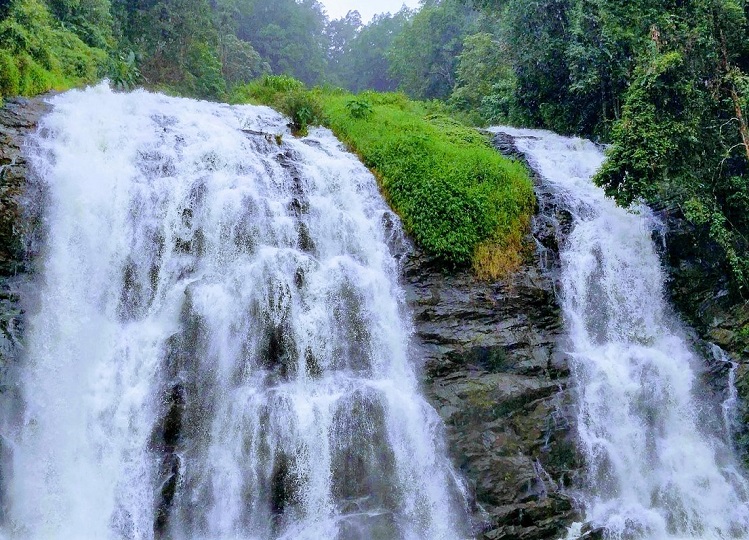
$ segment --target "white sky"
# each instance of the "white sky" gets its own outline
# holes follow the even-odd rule
[[[368,23],[375,14],[387,12],[394,13],[400,10],[403,4],[411,8],[418,7],[418,0],[318,0],[324,5],[329,17],[331,20],[345,16],[348,11],[353,10],[358,10],[362,17],[364,23]]]

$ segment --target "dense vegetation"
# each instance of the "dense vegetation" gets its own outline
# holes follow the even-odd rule
[[[297,130],[305,130],[308,123],[322,123],[330,127],[342,141],[348,144],[377,175],[386,198],[401,217],[406,228],[427,251],[451,265],[473,265],[480,276],[497,277],[515,268],[521,261],[522,235],[526,228],[534,203],[532,186],[524,166],[498,156],[487,138],[423,103],[411,101],[403,94],[367,92],[356,95],[340,90],[306,89],[298,82],[286,77],[268,77],[235,90],[234,101],[252,101],[272,105],[288,114]]]
[[[440,99],[478,123],[510,123],[581,135],[610,144],[609,159],[596,180],[624,206],[639,198],[686,219],[693,227],[695,241],[717,244],[736,299],[746,297],[749,284],[749,185],[746,178],[749,161],[749,129],[747,115],[749,95],[749,4],[743,0],[639,0],[628,2],[607,0],[425,0],[419,12],[407,13],[381,58],[393,83],[387,88],[399,88],[415,99]],[[377,29],[383,22],[374,21],[352,37],[348,63],[361,55],[353,45],[359,36]],[[349,88],[362,89],[343,74],[339,77]]]
[[[0,3],[0,92],[3,96],[66,88],[108,76],[119,89],[141,85],[208,99],[227,99],[235,89],[267,73],[287,74],[306,83],[345,88],[353,92],[401,90],[414,100],[442,100],[453,112],[478,123],[512,123],[578,134],[611,143],[608,161],[597,180],[624,205],[641,198],[681,214],[694,226],[696,241],[709,240],[719,246],[737,298],[744,296],[749,285],[749,189],[746,178],[749,155],[749,127],[746,120],[749,91],[748,2],[738,0],[422,0],[420,9],[380,15],[365,25],[356,11],[331,22],[318,0],[6,0]],[[360,153],[375,164],[363,143]],[[337,125],[343,137],[351,126]],[[335,111],[325,110],[331,124]]]
[[[116,88],[127,89],[140,85],[185,95],[213,99],[250,99],[272,104],[289,113],[298,131],[305,131],[308,124],[325,122],[378,173],[384,192],[418,242],[432,254],[451,265],[473,264],[481,275],[500,275],[519,263],[522,236],[526,228],[534,197],[524,168],[497,156],[484,137],[443,115],[433,114],[436,105],[410,101],[402,94],[365,94],[361,97],[330,89],[335,86],[386,91],[402,87],[418,98],[448,97],[454,84],[453,72],[466,25],[477,19],[477,11],[458,3],[425,5],[417,14],[408,10],[378,16],[366,26],[356,12],[330,22],[317,0],[72,0],[11,0],[2,16],[0,39],[0,90],[3,96],[66,88],[108,76]],[[324,84],[329,90],[307,91],[302,84]],[[283,73],[289,76],[257,78],[269,73]],[[427,50],[416,45],[429,41]]]
[[[456,72],[459,77],[451,98],[456,106],[478,110],[484,120],[509,122],[588,136],[611,144],[607,162],[596,180],[624,206],[638,198],[680,214],[694,226],[695,241],[712,241],[722,249],[726,272],[732,277],[734,296],[745,297],[749,283],[749,187],[746,180],[749,161],[749,134],[746,117],[749,94],[748,4],[742,0],[639,0],[627,2],[608,0],[475,0],[474,4],[491,21],[489,33],[466,37]]]
[[[307,82],[322,82],[327,65],[326,16],[317,0],[279,0],[272,2],[245,0],[12,0],[0,3],[0,92],[4,96],[19,94],[30,95],[53,89],[61,89],[107,77],[120,89],[142,85],[196,97],[223,99],[234,86],[245,83],[271,70],[290,73]]]
[[[6,6],[0,26],[0,94],[5,95],[25,94],[32,95],[54,88],[64,88],[80,82],[94,81],[99,76],[107,61],[107,56],[102,50],[87,43],[77,34],[65,28],[51,14],[47,5],[41,0],[25,0],[13,2]],[[81,36],[94,38],[81,29]],[[95,36],[105,41],[108,36]]]

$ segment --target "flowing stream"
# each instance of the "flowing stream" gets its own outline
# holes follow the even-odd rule
[[[571,231],[561,247],[561,299],[567,328],[577,402],[579,440],[586,462],[587,481],[582,498],[587,520],[595,527],[605,527],[607,539],[689,540],[749,539],[749,485],[743,477],[726,433],[731,396],[723,403],[706,396],[700,382],[701,358],[694,352],[664,298],[664,276],[652,237],[654,221],[646,208],[621,209],[590,181],[604,159],[601,150],[591,142],[558,136],[548,132],[499,127],[492,130],[514,136],[516,145],[542,177],[545,187],[551,191],[556,203],[571,214]]]
[[[17,417],[2,433],[13,457],[3,472],[3,537],[10,539],[55,540],[164,539],[183,540],[364,540],[453,540],[467,537],[463,490],[445,455],[439,417],[421,396],[409,355],[410,328],[391,246],[403,240],[398,220],[384,204],[372,175],[325,130],[315,130],[305,139],[292,138],[281,116],[264,107],[220,105],[141,92],[122,95],[102,85],[53,97],[54,110],[43,121],[29,149],[44,200],[35,302],[31,302]]]

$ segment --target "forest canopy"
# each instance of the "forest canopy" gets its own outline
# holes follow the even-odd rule
[[[624,206],[638,199],[681,214],[694,228],[695,237],[718,244],[735,292],[744,297],[749,280],[749,190],[747,186],[749,66],[748,2],[741,0],[424,0],[417,9],[379,15],[366,24],[356,10],[331,21],[318,0],[1,0],[0,5],[0,92],[3,96],[36,94],[52,89],[62,89],[107,77],[120,90],[141,86],[199,98],[226,100],[235,89],[268,74],[289,75],[305,84],[353,91],[401,91],[416,100],[440,100],[458,119],[475,124],[507,123],[584,136],[609,144],[608,160],[596,180]]]

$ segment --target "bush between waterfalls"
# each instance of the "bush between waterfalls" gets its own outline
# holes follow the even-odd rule
[[[273,106],[290,117],[293,131],[303,133],[307,125],[322,124],[329,128],[362,159],[363,163],[372,170],[387,201],[400,216],[407,231],[423,249],[450,267],[472,266],[479,276],[489,279],[502,277],[517,268],[522,261],[523,241],[535,203],[531,180],[524,165],[501,156],[492,147],[489,139],[474,129],[462,124],[426,103],[413,101],[398,93],[363,92],[357,96],[336,88],[304,89],[303,85],[288,78],[269,76],[234,90],[233,101],[239,103],[253,102]]]

